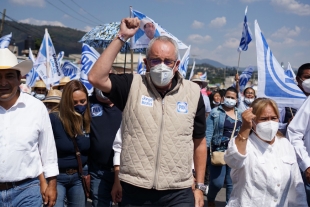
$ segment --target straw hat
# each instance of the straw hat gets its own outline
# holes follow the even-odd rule
[[[56,89],[60,86],[64,86],[69,82],[71,81],[70,77],[66,76],[61,79],[59,84],[52,87],[54,89]]]
[[[19,63],[18,62],[17,57],[7,48],[2,48],[4,49],[0,49],[0,69],[12,69],[20,71],[22,77],[23,76],[25,75],[32,69],[33,65],[33,64],[31,60],[26,60]]]
[[[44,82],[42,81],[44,80],[40,80],[36,81],[36,82],[33,88],[46,88],[46,86]]]
[[[193,75],[191,79],[191,81],[192,81],[195,82],[193,81],[198,82],[206,82],[202,80],[201,80],[199,75],[195,74],[197,75]]]
[[[43,100],[44,103],[48,102],[53,103],[60,103],[61,95],[62,97],[62,92],[60,90],[52,89],[48,92],[48,93],[45,99],[46,100]]]

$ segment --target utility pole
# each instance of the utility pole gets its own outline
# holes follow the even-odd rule
[[[5,19],[6,8],[5,10],[4,8],[2,15],[2,20],[0,30],[0,38],[2,35],[3,27]]]

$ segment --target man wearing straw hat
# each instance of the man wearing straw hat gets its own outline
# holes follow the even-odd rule
[[[33,86],[34,97],[42,101],[43,100],[45,99],[47,93],[46,84],[41,80],[37,80],[39,81],[36,81],[34,88]]]
[[[38,207],[42,206],[38,176],[43,172],[48,184],[47,189],[41,189],[45,204],[52,207],[55,203],[57,194],[56,189],[56,177],[58,173],[57,154],[52,130],[49,117],[47,111],[42,102],[27,94],[20,92],[19,88],[21,77],[28,73],[32,67],[31,59],[18,63],[16,56],[6,48],[0,50],[0,153],[0,191],[1,197],[0,202],[0,206],[33,206]]]
[[[60,90],[56,90],[55,88],[55,90],[51,89],[48,93],[45,99],[44,101],[43,99],[43,102],[45,105],[49,113],[58,103],[59,105],[61,97],[62,96],[62,92]]]
[[[59,85],[56,85],[51,88],[56,89],[57,89],[61,91],[61,93],[65,85],[69,82],[70,82],[70,77],[66,76],[67,77],[63,77],[60,81]]]
[[[209,97],[203,94],[202,95],[204,101],[205,107],[205,111],[206,119],[211,111],[211,109]],[[198,76],[197,74],[193,76],[191,80],[193,82],[199,85],[200,88],[202,88],[203,84],[203,82],[206,82],[204,81],[202,81],[199,76],[199,74]]]

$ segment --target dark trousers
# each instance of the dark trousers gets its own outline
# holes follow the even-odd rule
[[[191,186],[190,188],[174,190],[160,190],[140,188],[124,182],[121,183],[123,189],[121,206],[134,206],[161,207],[165,206],[168,207],[191,207],[195,206],[194,197]]]

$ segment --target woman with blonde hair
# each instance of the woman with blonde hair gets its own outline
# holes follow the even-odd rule
[[[237,136],[230,141],[229,145],[224,157],[227,164],[232,168],[231,172],[231,176],[233,184],[233,188],[230,199],[227,206],[303,206],[307,206],[305,190],[297,162],[294,150],[292,146],[289,142],[282,134],[278,132],[279,113],[277,105],[273,100],[265,98],[258,98],[251,104],[251,108],[245,110],[242,116],[242,126]]]
[[[53,109],[50,115],[57,151],[58,158],[59,174],[57,177],[57,192],[58,194],[56,204],[55,206],[60,207],[66,206],[73,207],[85,206],[86,202],[86,198],[83,187],[81,178],[79,177],[78,164],[74,142],[76,142],[79,150],[82,166],[87,166],[86,164],[88,157],[88,153],[90,146],[90,139],[89,139],[91,115],[90,114],[90,106],[86,89],[80,81],[72,80],[65,85],[59,105]]]

